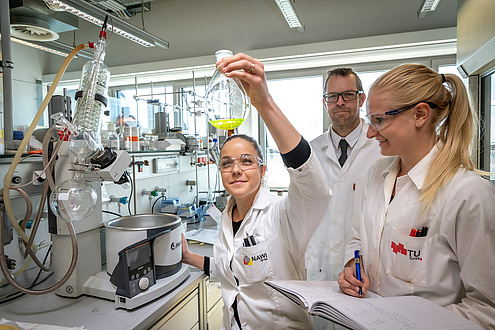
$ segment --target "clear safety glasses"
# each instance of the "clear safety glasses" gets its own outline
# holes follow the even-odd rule
[[[337,102],[340,96],[341,96],[344,101],[349,101],[354,100],[358,97],[356,96],[359,95],[363,93],[363,91],[357,91],[349,90],[351,91],[346,91],[339,93],[328,93],[323,95],[323,99],[324,99],[326,103],[333,103]]]
[[[365,118],[366,121],[371,128],[377,131],[383,130],[391,124],[394,116],[400,113],[413,108],[419,104],[424,103],[428,104],[432,108],[436,108],[437,106],[436,104],[429,102],[425,102],[421,101],[411,105],[395,109],[381,113],[375,113],[366,115]]]
[[[224,157],[220,159],[219,163],[219,167],[221,172],[230,172],[234,168],[234,164],[237,164],[242,171],[258,168],[259,166],[264,165],[260,157],[255,156],[251,154],[243,154],[236,158],[228,157]]]

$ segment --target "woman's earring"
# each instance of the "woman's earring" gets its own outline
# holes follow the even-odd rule
[[[420,127],[420,123],[416,123],[416,127],[420,128],[418,127]]]

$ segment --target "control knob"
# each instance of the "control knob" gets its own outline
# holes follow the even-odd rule
[[[149,286],[149,279],[147,277],[143,277],[139,280],[138,284],[140,289],[142,290],[146,290]]]

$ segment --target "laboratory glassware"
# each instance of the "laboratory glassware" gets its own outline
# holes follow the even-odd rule
[[[105,56],[106,42],[106,35],[105,31],[101,31],[99,40],[95,48],[94,59],[86,63],[83,67],[79,90],[76,94],[77,104],[73,124],[78,130],[78,134],[73,135],[70,142],[69,150],[74,153],[77,157],[84,159],[94,156],[103,149],[101,142],[101,116],[108,101],[108,85],[110,77],[110,72],[107,66],[103,62]]]
[[[120,150],[120,143],[118,134],[116,132],[115,127],[115,123],[113,122],[109,122],[108,124],[107,147],[116,150]]]
[[[50,195],[50,208],[56,216],[66,221],[77,221],[85,219],[92,213],[95,208],[97,201],[97,194],[93,187],[84,180],[81,172],[76,172],[73,178],[62,182],[56,186]]]
[[[230,130],[237,128],[243,123],[249,114],[250,106],[250,101],[241,83],[238,79],[226,77],[220,70],[216,69],[206,91],[205,100],[205,112],[211,125],[219,129]],[[222,58],[234,55],[230,50],[220,50],[215,53],[218,62]]]

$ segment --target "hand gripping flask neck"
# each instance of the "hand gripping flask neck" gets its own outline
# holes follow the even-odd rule
[[[105,55],[106,32],[101,30],[99,40],[96,46],[93,60],[87,62],[83,67],[79,90],[76,94],[76,109],[73,123],[77,130],[77,134],[71,138],[69,149],[72,152],[78,157],[84,159],[91,157],[103,150],[101,143],[101,116],[108,103],[108,85],[110,77],[110,72],[107,66],[103,62]]]
[[[236,79],[226,77],[220,70],[216,69],[206,91],[205,100],[205,112],[211,125],[219,129],[227,130],[231,130],[236,128],[242,124],[248,116],[250,108],[250,101],[240,81]],[[229,50],[220,50],[215,53],[218,62],[223,57],[231,56],[234,54]]]

